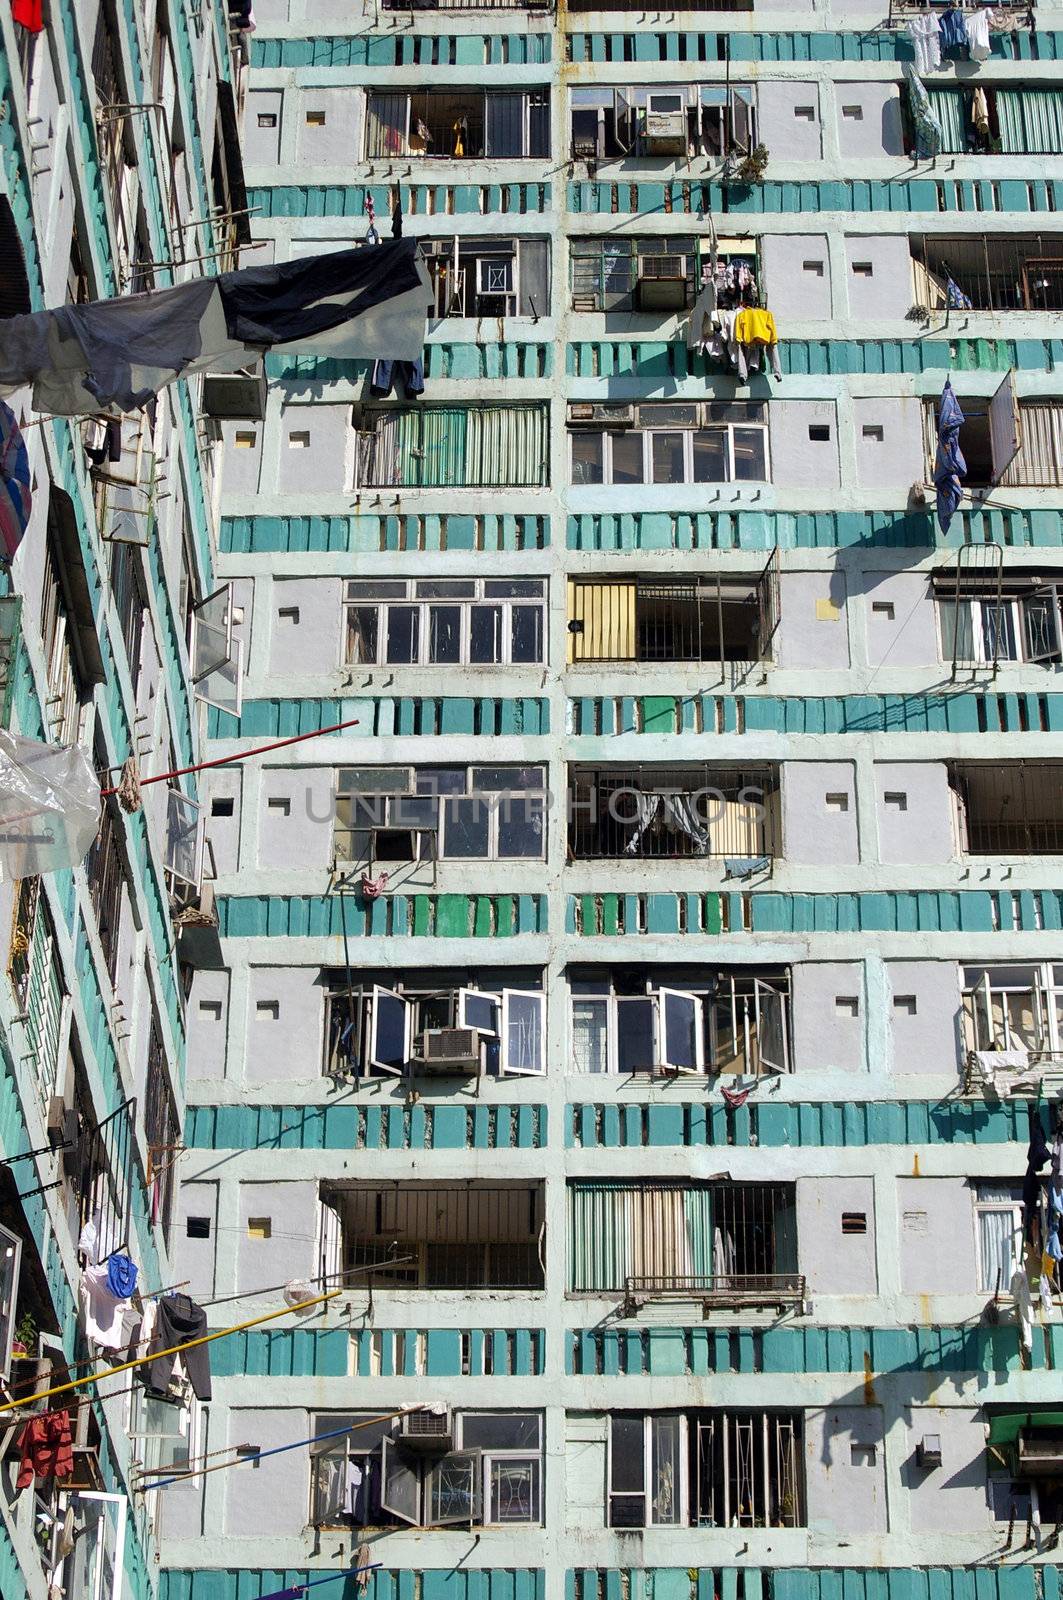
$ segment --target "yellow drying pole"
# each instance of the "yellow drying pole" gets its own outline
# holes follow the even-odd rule
[[[171,1355],[178,1355],[187,1350],[280,1317],[302,1311],[323,1303],[346,1292],[343,1288],[337,1288],[291,1306],[286,1306],[272,1312],[263,1314],[233,1326],[203,1335],[163,1350],[152,1352],[108,1369],[106,1372],[89,1375],[0,1405],[0,1414],[57,1395],[103,1381],[147,1363]]]

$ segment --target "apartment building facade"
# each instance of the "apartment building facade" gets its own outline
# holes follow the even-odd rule
[[[859,3],[650,12],[259,0],[242,130],[256,258],[283,261],[401,230],[422,240],[434,291],[423,373],[270,358],[264,416],[226,422],[219,576],[231,584],[245,671],[239,713],[211,712],[207,828],[217,874],[222,955],[192,985],[177,1274],[240,1321],[287,1284],[340,1292],[321,1310],[217,1346],[214,1401],[194,1419],[199,1449],[246,1460],[159,1494],[169,1600],[231,1600],[310,1582],[354,1594],[360,1548],[372,1595],[732,1600],[839,1594],[1056,1593],[1058,1305],[1028,1309],[1023,1193],[1032,1106],[1052,1139],[1060,1063],[1059,674],[1061,136],[1057,12],[993,7],[988,56],[951,53],[920,78],[941,149],[923,155],[908,17],[938,10]],[[774,316],[779,346],[744,373],[701,322],[706,279]],[[935,407],[948,376],[965,414],[966,495],[945,534],[934,519]],[[339,731],[252,759],[255,746],[339,724]]]
[[[211,919],[200,894],[198,781],[194,772],[144,787],[139,810],[105,799],[95,842],[76,868],[14,879],[6,829],[0,897],[4,976],[0,981],[0,1590],[7,1599],[145,1600],[159,1589],[158,1514],[143,1492],[144,1473],[189,1453],[184,1411],[155,1402],[127,1374],[108,1380],[88,1339],[83,1269],[98,1257],[129,1256],[146,1297],[173,1285],[177,1184],[182,1143],[188,982]],[[148,410],[110,423],[42,412],[28,388],[6,397],[28,450],[33,506],[17,553],[1,575],[3,729],[42,742],[81,746],[107,790],[133,760],[142,780],[189,768],[203,756],[205,628],[226,611],[215,580],[220,434],[199,383],[172,386]],[[54,2],[0,7],[0,313],[4,318],[156,288],[237,263],[234,248],[246,228],[236,137],[241,65],[224,4]],[[34,1456],[22,1482],[23,1426],[66,1409],[73,1461]]]

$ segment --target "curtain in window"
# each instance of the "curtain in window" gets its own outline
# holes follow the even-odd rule
[[[713,1246],[711,1192],[706,1188],[660,1185],[627,1186],[579,1184],[570,1187],[570,1281],[573,1292],[620,1292],[628,1276],[652,1279],[668,1284],[678,1279],[711,1283]]]
[[[1063,153],[1063,96],[1057,90],[1025,88],[1021,90],[999,90],[997,98],[1003,140],[1005,121],[1004,103],[1017,102],[1022,122],[1024,143],[1015,147],[1006,142],[1002,145],[1005,151],[1015,149],[1015,153],[1054,154]]]
[[[405,153],[405,144],[409,95],[402,94],[370,94],[368,98],[367,123],[366,159],[373,160]]]
[[[994,1292],[998,1287],[1003,1293],[1008,1291],[1016,1260],[1014,1211],[1009,1204],[1008,1209],[980,1211],[978,1215],[981,1277],[980,1288],[981,1292]]]
[[[568,657],[570,661],[589,660],[634,660],[636,652],[636,584],[632,583],[571,583],[570,588],[569,620],[582,622],[582,631],[568,633]]]
[[[409,425],[404,442],[408,446],[402,457],[402,483],[431,487],[446,486],[462,486],[471,480],[467,477],[467,412],[460,408],[430,408],[402,414]]]
[[[928,88],[927,92],[932,109],[942,129],[942,143],[941,148],[943,153],[965,153],[967,148],[966,126],[962,93],[952,88]]]
[[[525,94],[517,92],[493,92],[486,95],[486,148],[485,153],[488,158],[519,158],[524,156],[524,122]]]
[[[474,486],[538,487],[545,482],[546,448],[546,412],[544,407],[484,407],[468,411],[467,485]]]

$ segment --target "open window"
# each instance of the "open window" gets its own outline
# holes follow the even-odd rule
[[[401,1074],[412,1056],[413,1034],[412,1006],[403,996],[374,984],[370,1005],[369,1043],[368,1056],[370,1066],[380,1071],[391,1074]]]
[[[472,1029],[490,1037],[498,1037],[501,1003],[501,996],[484,991],[462,988],[458,992],[458,1026]]]
[[[757,1063],[760,1071],[784,1073],[788,1070],[790,1055],[788,1035],[788,1021],[787,992],[781,985],[754,978],[754,989],[756,1030],[755,1046]]]
[[[124,1589],[124,1557],[128,1500],[125,1494],[75,1492],[61,1495],[51,1530],[51,1567],[48,1583],[67,1595],[83,1597],[87,1600],[122,1600]],[[64,1527],[68,1510],[72,1512],[73,1530],[73,1548],[66,1554]]]
[[[197,891],[201,883],[203,840],[201,807],[197,801],[176,787],[169,787],[167,791],[166,847],[165,866],[173,885]]]
[[[660,1064],[677,1072],[697,1073],[704,1071],[704,1029],[701,1000],[696,995],[662,987],[658,992],[658,1010],[660,1033]]]
[[[431,1466],[427,1476],[427,1520],[430,1525],[474,1524],[483,1521],[482,1486],[482,1458],[480,1452],[467,1451],[449,1454]]]
[[[544,1075],[546,1070],[544,1025],[545,997],[542,993],[504,989],[502,993],[500,1070],[503,1074],[524,1075]]]
[[[989,401],[988,414],[992,486],[999,484],[1021,449],[1021,439],[1019,410],[1014,381],[1014,370],[1010,369]]]
[[[613,88],[613,123],[616,142],[622,152],[627,153],[631,151],[635,135],[635,119],[634,110],[631,102],[623,89]]]
[[[382,1509],[402,1522],[417,1525],[420,1521],[420,1483],[418,1463],[402,1453],[396,1440],[385,1435],[382,1440],[381,1493],[380,1497]]]
[[[243,644],[234,638],[234,614],[231,585],[227,584],[191,607],[191,633],[190,644],[191,674],[197,697],[220,710],[239,716],[242,702]]]
[[[18,1236],[0,1225],[0,1375],[6,1380],[10,1377],[11,1357],[19,1289],[22,1245]]]

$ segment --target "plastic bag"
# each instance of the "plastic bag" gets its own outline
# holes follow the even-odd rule
[[[77,866],[84,859],[96,836],[100,815],[100,783],[88,757],[80,747],[40,743],[0,729],[0,866],[4,879],[21,878]]]

